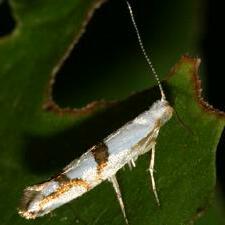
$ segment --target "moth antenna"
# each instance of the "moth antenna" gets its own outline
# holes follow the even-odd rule
[[[135,29],[136,34],[138,39],[139,45],[144,56],[154,76],[156,80],[160,90],[162,100],[166,100],[165,94],[163,90],[162,86],[157,73],[154,66],[153,65],[145,49],[141,36],[137,25],[135,20],[133,11],[131,6],[129,2],[126,0],[126,1],[130,15],[132,22],[133,25]]]

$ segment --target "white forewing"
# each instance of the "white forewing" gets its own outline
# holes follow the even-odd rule
[[[70,179],[72,179],[79,178],[85,180],[91,184],[94,179],[95,181],[96,173],[97,175],[96,167],[97,169],[97,164],[90,150],[88,152],[82,155],[79,161],[79,163],[77,163],[72,167],[63,173]]]

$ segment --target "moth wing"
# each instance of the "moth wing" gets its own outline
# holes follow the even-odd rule
[[[139,151],[141,155],[142,154],[143,154],[151,150],[155,145],[157,136],[158,136],[159,131],[159,127],[158,126],[154,126],[156,127],[152,130],[142,139],[133,147],[135,151]]]
[[[69,171],[70,169],[75,167],[79,164],[80,160],[78,159],[74,159],[73,161],[69,163],[66,167],[63,168],[63,173],[65,173]]]

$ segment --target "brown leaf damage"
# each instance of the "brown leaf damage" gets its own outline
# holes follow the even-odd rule
[[[52,71],[51,77],[49,82],[47,86],[43,106],[42,106],[44,110],[51,111],[59,115],[70,114],[77,116],[89,114],[93,113],[98,110],[114,104],[115,102],[113,101],[97,100],[89,103],[85,106],[81,108],[72,108],[68,107],[66,108],[62,108],[54,101],[52,97],[52,93],[56,76],[61,67],[65,61],[69,56],[74,47],[79,41],[79,40],[84,33],[85,33],[85,29],[88,23],[91,19],[95,11],[96,10],[106,1],[104,0],[95,0],[93,4],[90,9],[87,13],[85,17],[86,18],[81,26],[79,33],[74,35],[74,39],[65,52],[65,53],[62,57],[56,64]]]
[[[169,74],[168,79],[169,79],[174,75],[176,74],[182,64],[187,64],[191,65],[191,68],[189,73],[188,74],[192,77],[190,77],[192,81],[192,85],[194,92],[195,93],[193,97],[194,97],[198,104],[201,108],[203,110],[206,112],[213,114],[220,117],[225,118],[225,112],[216,109],[205,100],[204,99],[202,93],[202,83],[199,77],[199,68],[201,63],[201,59],[200,58],[196,58],[185,55],[183,55],[178,62],[171,70]]]

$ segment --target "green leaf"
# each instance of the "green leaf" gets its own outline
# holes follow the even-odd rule
[[[0,206],[1,224],[82,224],[125,224],[110,183],[105,182],[96,188],[80,198],[54,211],[51,215],[32,221],[28,221],[18,216],[16,211],[23,188],[28,185],[39,182],[48,178],[76,157],[78,157],[91,146],[127,121],[146,109],[157,97],[158,89],[154,88],[141,92],[114,104],[104,101],[99,101],[81,109],[61,109],[51,101],[50,91],[52,87],[47,88],[50,76],[56,73],[67,53],[68,46],[72,47],[72,43],[77,40],[94,9],[101,1],[82,1],[76,0],[63,1],[43,0],[28,2],[24,0],[17,1],[10,1],[17,24],[16,28],[11,35],[0,40],[0,150],[0,166],[1,170],[0,185],[1,202]],[[162,207],[157,206],[150,188],[149,174],[146,172],[149,162],[148,154],[142,157],[137,161],[137,167],[132,172],[128,170],[119,172],[118,177],[122,191],[130,224],[172,225],[181,224],[188,224],[199,210],[206,207],[213,191],[215,180],[215,151],[225,122],[223,113],[215,112],[204,103],[199,97],[199,86],[196,75],[199,61],[184,56],[172,71],[166,90],[169,100],[187,128],[181,127],[175,115],[160,131],[160,135],[157,141],[156,168],[156,181]],[[147,80],[143,77],[142,67],[137,63],[136,69],[127,75],[125,81],[136,71],[141,75],[134,78],[132,84],[139,90]],[[122,96],[126,96],[128,90],[120,80],[123,69],[117,72],[118,89]],[[114,86],[108,81],[109,87],[116,92]],[[132,70],[128,62],[123,62]],[[176,47],[169,45],[174,51]]]
[[[224,207],[223,197],[222,193],[218,190],[217,191],[215,197],[213,200],[212,204],[207,208],[197,214],[196,217],[201,219],[196,221],[195,225],[212,225],[210,224],[219,225],[224,225],[225,218],[224,213],[225,208]]]

